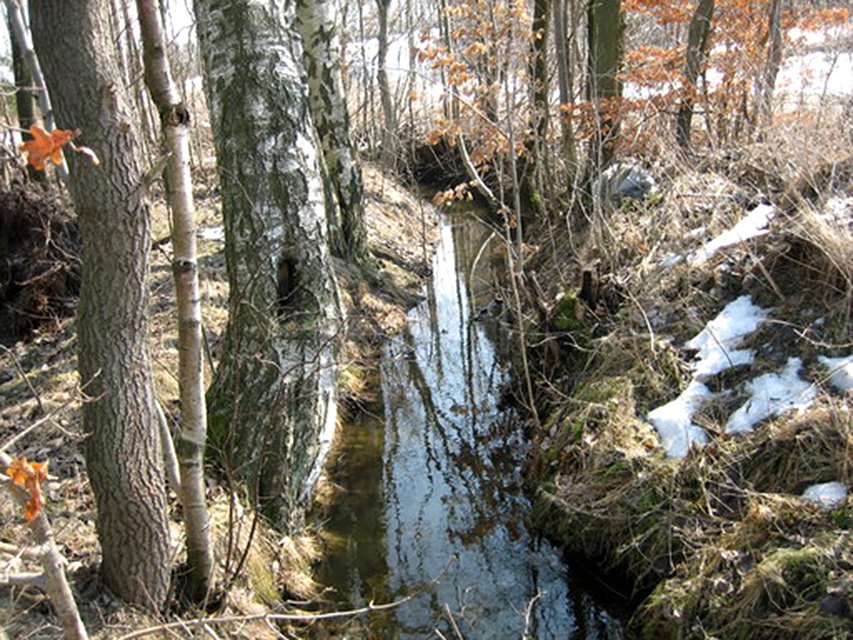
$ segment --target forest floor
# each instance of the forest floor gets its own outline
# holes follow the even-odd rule
[[[538,228],[539,252],[525,266],[545,288],[545,300],[530,298],[525,313],[541,422],[535,432],[539,455],[530,478],[535,486],[537,522],[570,553],[609,573],[612,588],[639,605],[627,628],[632,638],[844,638],[853,632],[853,505],[847,495],[853,481],[853,168],[848,127],[821,129],[805,119],[788,121],[762,142],[698,156],[687,162],[658,153],[643,165],[657,177],[657,192],[647,200],[606,204],[581,231],[570,231],[563,221]]]
[[[76,370],[76,337],[73,316],[38,324],[21,323],[29,339],[16,341],[5,335],[0,350],[0,441],[10,454],[36,461],[49,461],[49,479],[44,488],[47,512],[66,560],[76,596],[89,631],[95,638],[115,638],[176,619],[174,612],[157,619],[129,609],[98,587],[96,570],[99,554],[95,529],[94,501],[85,472],[80,414],[83,393]],[[437,222],[432,208],[371,165],[364,165],[368,238],[376,262],[366,278],[336,260],[341,293],[348,310],[349,338],[345,349],[341,393],[342,406],[352,407],[369,400],[369,380],[377,347],[404,323],[407,309],[419,300],[437,239]],[[212,524],[221,580],[230,580],[226,564],[233,568],[244,547],[251,548],[239,578],[233,581],[225,606],[216,616],[233,616],[235,621],[222,625],[222,634],[234,638],[281,638],[269,622],[244,620],[245,616],[268,612],[294,611],[318,594],[311,578],[311,564],[318,558],[318,536],[310,530],[285,538],[263,529],[251,539],[251,510],[229,502],[226,484],[214,471],[209,478]],[[157,396],[169,414],[177,410],[177,333],[167,213],[161,198],[155,197],[151,270],[150,330],[153,367]],[[220,203],[212,171],[195,186],[205,336],[210,350],[205,372],[210,379],[210,362],[216,362],[228,314],[228,293]],[[0,638],[56,639],[62,635],[45,597],[38,588],[0,587]],[[4,213],[25,207],[36,212],[35,219],[44,220],[63,205],[59,201],[16,186],[2,202]],[[26,547],[29,533],[21,514],[8,499],[0,501],[0,541]],[[0,556],[0,575],[39,569],[16,554]],[[172,539],[176,561],[183,557],[182,536],[176,502],[173,497]],[[191,637],[186,631],[153,631],[147,638]],[[47,236],[39,235],[20,251],[26,255]],[[62,303],[73,311],[74,298],[64,289]],[[179,616],[185,619],[204,615],[199,611],[184,611]],[[43,274],[51,256],[40,255]],[[34,315],[28,311],[10,315],[27,319]],[[74,272],[77,265],[64,265],[64,271]],[[236,544],[227,544],[231,533]]]

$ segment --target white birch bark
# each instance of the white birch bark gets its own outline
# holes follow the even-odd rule
[[[202,323],[196,243],[195,217],[189,151],[190,114],[181,100],[170,71],[159,3],[154,0],[137,0],[137,12],[140,20],[146,83],[159,112],[165,148],[169,156],[165,170],[168,203],[172,216],[173,271],[178,311],[179,371],[181,426],[177,447],[180,470],[179,496],[183,510],[186,534],[188,577],[188,593],[193,600],[200,601],[208,594],[213,568],[213,554],[209,539],[209,517],[206,501],[204,470],[204,456],[207,434],[207,414],[204,393]]]
[[[343,316],[329,256],[324,195],[302,61],[303,53],[294,23],[293,2],[250,0],[196,0],[195,7],[220,178],[230,291],[230,314],[224,353],[210,392],[211,438],[237,476],[245,482],[265,514],[285,529],[298,521],[302,496],[306,495],[329,443],[335,420],[337,338],[343,327]]]
[[[307,74],[311,112],[322,149],[322,156],[332,184],[334,200],[331,206],[339,210],[341,237],[336,252],[343,257],[359,262],[366,258],[366,234],[363,217],[363,184],[360,166],[349,135],[349,119],[343,85],[340,44],[336,33],[334,4],[331,0],[296,0],[297,24],[301,33]]]

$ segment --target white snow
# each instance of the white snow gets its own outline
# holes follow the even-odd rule
[[[224,242],[225,237],[223,226],[219,225],[218,226],[202,228],[198,232],[199,239],[218,242]]]
[[[692,422],[694,415],[713,394],[702,381],[733,366],[752,363],[754,356],[754,351],[736,348],[746,335],[756,330],[770,312],[755,305],[749,296],[741,296],[730,303],[693,338],[686,343],[686,347],[698,350],[692,381],[676,399],[650,412],[647,417],[658,433],[668,456],[679,458],[685,456],[693,443],[706,444],[708,440],[706,431]]]
[[[842,506],[846,499],[848,494],[847,486],[840,482],[835,481],[811,485],[805,489],[801,497],[805,500],[826,509],[833,509]]]
[[[736,349],[737,345],[749,334],[756,330],[769,313],[769,310],[760,308],[753,303],[750,296],[744,295],[731,302],[693,338],[686,343],[686,347],[698,350],[699,361],[694,366],[695,376],[714,375],[734,366],[749,364],[754,360],[753,350]]]
[[[829,369],[830,375],[829,379],[832,385],[841,392],[853,389],[853,355],[849,355],[851,356],[834,358],[819,355],[818,360]]]
[[[760,376],[747,383],[745,387],[751,396],[730,418],[726,426],[726,433],[748,433],[759,423],[767,419],[795,409],[801,410],[806,408],[817,394],[816,388],[808,382],[801,379],[798,374],[802,364],[799,357],[791,357],[781,371]]]
[[[662,444],[669,457],[681,458],[685,456],[694,442],[701,445],[706,444],[708,439],[705,430],[692,423],[692,417],[713,394],[706,386],[694,378],[680,395],[674,400],[650,412],[647,417],[658,433]]]
[[[775,209],[769,204],[759,204],[733,227],[725,231],[701,247],[688,258],[688,262],[694,266],[700,265],[713,257],[720,249],[743,242],[749,239],[766,234],[769,230],[769,224],[775,215]]]

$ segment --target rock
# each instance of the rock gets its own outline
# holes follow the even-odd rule
[[[645,200],[656,192],[656,183],[652,174],[638,165],[621,163],[616,163],[607,168],[595,184],[595,189],[603,203],[620,204],[624,199]]]

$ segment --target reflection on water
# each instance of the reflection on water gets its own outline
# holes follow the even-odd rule
[[[481,321],[474,319],[473,309],[485,300],[492,275],[490,261],[480,260],[474,274],[470,269],[491,232],[474,221],[445,222],[427,300],[409,313],[407,328],[386,349],[381,367],[384,419],[352,426],[344,446],[348,460],[333,480],[347,489],[347,497],[328,525],[339,535],[339,550],[325,568],[326,579],[353,605],[411,595],[412,599],[393,611],[371,619],[369,632],[372,637],[407,638],[608,638],[621,636],[618,625],[585,594],[570,592],[567,568],[554,548],[527,532],[524,520],[529,506],[522,493],[522,463],[528,449],[520,425],[511,412],[499,409],[500,393],[508,378]]]

